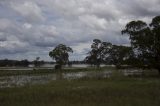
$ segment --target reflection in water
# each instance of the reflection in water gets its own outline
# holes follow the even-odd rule
[[[52,74],[38,75],[26,75],[10,76],[0,77],[0,88],[10,87],[23,86],[29,84],[29,85],[38,84],[44,84],[49,82],[53,80],[65,79],[70,80],[82,78],[108,78],[112,75],[112,71],[108,71],[108,70],[106,71],[99,71],[95,72],[97,71],[90,72],[92,71],[84,72],[80,72],[64,73],[56,73]],[[124,75],[127,76],[132,75],[138,73],[139,75],[143,73],[142,72],[141,70],[123,70]]]

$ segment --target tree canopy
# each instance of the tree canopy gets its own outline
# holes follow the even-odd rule
[[[143,65],[146,65],[151,67],[154,68],[158,69],[160,72],[160,16],[157,16],[153,18],[151,23],[148,26],[148,24],[144,22],[139,20],[137,21],[132,21],[127,24],[124,29],[123,31],[122,29],[122,34],[127,34],[129,37],[131,42],[131,46],[137,59],[144,63]]]
[[[107,51],[107,48],[110,44],[111,43],[103,42],[102,41],[98,39],[94,39],[92,45],[91,46],[91,50],[88,54],[90,55],[85,58],[85,59],[87,62],[97,66],[98,68],[103,61],[104,61],[105,55]]]
[[[132,51],[131,53],[132,49],[130,47],[122,46],[114,45],[108,42],[102,42],[102,41],[98,39],[94,39],[92,44],[91,46],[91,50],[88,54],[88,55],[85,59],[86,62],[91,64],[92,65],[97,65],[95,66],[99,67],[101,63],[108,63],[116,65],[118,67],[123,64],[125,63],[125,61],[129,60],[130,56],[131,58]]]
[[[54,60],[55,60],[57,64],[61,66],[67,64],[69,61],[69,52],[72,53],[73,52],[72,48],[69,47],[63,44],[60,44],[56,46],[53,50],[49,52],[49,56]]]

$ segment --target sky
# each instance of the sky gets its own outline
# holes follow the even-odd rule
[[[123,45],[128,45],[129,41],[128,36],[122,36],[121,31],[127,23],[133,20],[142,20],[150,24],[152,18],[156,16],[160,15],[160,0],[0,0],[0,59],[6,59],[4,58],[21,60],[24,59],[33,60],[39,57],[43,60],[47,61],[51,61],[51,59],[48,55],[49,51],[53,50],[56,45],[60,44],[64,44],[71,47],[75,53],[70,54],[70,60],[83,60],[87,54],[90,49],[93,39],[99,39],[103,41],[110,42],[114,44]]]

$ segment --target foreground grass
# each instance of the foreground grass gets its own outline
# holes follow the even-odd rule
[[[121,78],[99,79],[85,79],[87,78],[76,80],[69,80],[71,81],[65,80],[53,81],[47,84],[43,85],[37,85],[31,86],[29,85],[24,87],[14,88],[6,88],[0,89],[0,106],[159,106],[160,104],[160,79],[158,78],[132,78],[125,77]]]

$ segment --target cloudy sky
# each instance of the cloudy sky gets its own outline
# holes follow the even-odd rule
[[[57,45],[61,43],[65,44],[73,48],[74,52],[71,56],[71,60],[82,60],[86,55],[89,49],[93,39],[97,38],[106,41],[111,42],[115,44],[129,44],[128,36],[121,36],[121,31],[124,27],[126,23],[130,21],[139,19],[148,22],[155,16],[160,15],[160,0],[0,0],[0,59],[8,58],[9,59],[26,59],[33,60],[38,56],[45,60],[51,60],[49,56],[48,57],[48,52],[54,48]]]

